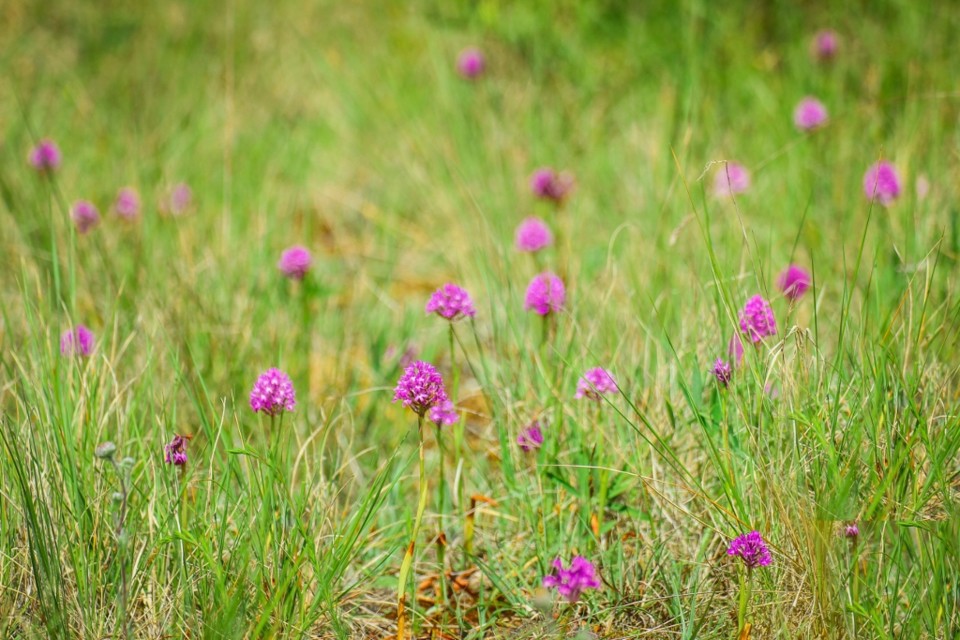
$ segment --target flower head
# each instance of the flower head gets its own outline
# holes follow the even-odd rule
[[[530,178],[530,187],[532,192],[536,197],[552,201],[556,203],[562,202],[569,194],[573,188],[574,182],[572,175],[567,172],[556,172],[553,168],[544,167],[536,170]]]
[[[618,392],[618,387],[616,382],[612,375],[606,370],[600,367],[594,367],[585,372],[584,376],[579,379],[576,390],[575,399],[587,398],[599,402],[603,394]]]
[[[534,420],[521,431],[517,438],[517,443],[524,452],[530,452],[538,450],[542,446],[544,439],[541,427],[539,420]]]
[[[545,316],[552,312],[558,312],[563,308],[565,301],[565,287],[559,276],[549,272],[544,272],[534,277],[528,286],[525,297],[524,309],[533,311],[541,316]]]
[[[744,166],[735,162],[723,162],[716,171],[714,183],[714,192],[717,197],[728,197],[745,192],[749,188],[751,183],[750,174]]]
[[[56,143],[49,139],[43,139],[31,151],[28,158],[29,164],[38,171],[45,173],[53,173],[59,166],[62,159],[62,155],[60,150]]]
[[[852,522],[845,526],[843,532],[845,537],[852,541],[856,541],[859,536],[860,532],[859,528],[856,522]]]
[[[517,249],[522,252],[537,252],[553,244],[553,237],[551,231],[544,221],[536,217],[528,217],[520,223],[516,230],[515,237],[515,241]]]
[[[114,204],[114,211],[121,217],[128,220],[132,220],[138,217],[140,213],[141,204],[139,195],[133,187],[122,187],[118,192]]]
[[[732,366],[721,358],[717,358],[710,372],[716,377],[718,384],[724,387],[727,387],[732,377]]]
[[[190,186],[182,182],[175,185],[170,191],[166,201],[163,205],[163,209],[174,215],[180,215],[186,212],[192,204],[193,198],[193,193]]]
[[[260,375],[254,385],[250,395],[250,407],[255,412],[262,412],[268,415],[273,416],[292,411],[296,405],[295,391],[289,376],[277,368],[271,368]]]
[[[564,568],[563,563],[559,557],[554,560],[552,573],[544,577],[542,581],[543,586],[547,588],[556,588],[560,596],[572,603],[577,602],[583,590],[600,588],[601,584],[593,564],[580,555],[572,557],[569,568]]]
[[[84,234],[91,230],[99,223],[100,219],[99,213],[95,205],[88,201],[81,200],[74,203],[71,210],[71,216],[79,233]]]
[[[880,161],[870,166],[864,175],[863,184],[864,192],[868,200],[875,201],[886,207],[899,197],[901,191],[901,182],[895,168],[890,162]]]
[[[733,556],[739,556],[747,568],[751,570],[757,567],[769,565],[772,561],[770,552],[760,533],[756,531],[751,531],[750,533],[742,535],[734,539],[730,544],[727,551],[728,555]]]
[[[457,71],[464,77],[468,79],[474,79],[481,75],[485,69],[485,59],[482,53],[479,49],[471,47],[463,50],[459,55],[457,61]]]
[[[758,343],[766,337],[776,335],[777,331],[775,318],[771,307],[768,301],[760,295],[756,295],[748,300],[740,314],[739,323],[742,332],[754,343]]]
[[[90,356],[93,351],[95,343],[94,335],[85,325],[76,325],[75,329],[66,331],[61,335],[60,344],[60,350],[62,355],[67,356],[77,356],[86,357]]]
[[[430,410],[427,417],[438,426],[449,426],[455,424],[459,419],[459,414],[453,402],[446,400],[444,402],[434,405]]]
[[[733,366],[739,366],[742,362],[744,351],[743,343],[738,333],[735,332],[732,336],[728,344],[728,355],[733,362]]]
[[[186,447],[189,439],[180,435],[176,435],[171,442],[164,446],[165,458],[165,463],[180,466],[186,465],[187,459]]]
[[[828,114],[825,105],[817,99],[808,96],[802,99],[794,111],[794,122],[796,127],[803,131],[809,131],[817,128],[825,124],[828,118]]]
[[[401,401],[402,405],[411,409],[422,418],[433,406],[441,405],[448,400],[443,381],[441,376],[434,366],[427,362],[418,360],[406,367],[396,386],[393,401]]]
[[[285,250],[281,255],[278,265],[279,270],[288,278],[296,280],[302,280],[311,267],[312,262],[312,258],[309,250],[304,247],[299,245],[295,245]]]
[[[466,290],[452,283],[447,283],[433,293],[425,306],[426,314],[434,313],[451,322],[462,318],[475,316],[476,312],[469,294]]]
[[[777,280],[778,287],[784,294],[788,298],[794,301],[800,298],[809,290],[811,283],[811,278],[809,273],[802,268],[796,265],[790,265],[780,274]]]
[[[811,52],[818,61],[825,62],[833,59],[837,53],[839,41],[838,36],[833,30],[825,29],[816,33],[813,38],[811,44]]]

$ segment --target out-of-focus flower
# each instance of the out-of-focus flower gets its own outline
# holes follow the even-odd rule
[[[835,31],[826,29],[817,32],[814,36],[811,42],[811,52],[815,59],[822,62],[830,61],[836,56],[839,46],[839,38]]]
[[[573,176],[567,172],[556,172],[553,168],[543,167],[536,170],[530,178],[530,187],[532,192],[536,197],[552,201],[556,203],[562,202],[570,193],[574,185]]]
[[[716,378],[719,384],[724,387],[728,386],[732,376],[732,366],[721,358],[717,358],[711,370],[711,372]]]
[[[534,420],[521,431],[517,438],[517,443],[524,452],[530,452],[538,450],[542,446],[544,439],[541,427],[539,420]]]
[[[809,290],[811,283],[811,276],[807,271],[796,265],[790,265],[778,276],[777,285],[787,298],[794,301],[800,298]]]
[[[740,326],[742,333],[748,337],[753,343],[758,343],[766,337],[776,335],[777,331],[776,322],[772,309],[768,301],[760,295],[756,295],[749,299],[740,314]]]
[[[409,408],[422,417],[434,406],[441,405],[448,400],[442,377],[433,365],[424,361],[415,361],[406,368],[398,381],[395,391],[393,402],[400,401],[404,407]]]
[[[579,380],[576,389],[575,399],[586,398],[597,401],[600,401],[602,395],[609,393],[618,393],[618,388],[617,383],[611,374],[603,368],[599,367],[589,369]]]
[[[139,215],[141,206],[140,198],[136,190],[131,187],[123,187],[118,192],[114,204],[114,211],[121,217],[128,220],[136,219]]]
[[[38,171],[44,173],[51,173],[58,169],[61,163],[62,155],[60,150],[56,143],[49,139],[43,139],[31,151],[28,158],[29,164]]]
[[[739,536],[732,541],[727,551],[728,555],[740,557],[746,567],[751,570],[757,567],[768,566],[773,561],[769,550],[764,540],[759,532],[755,531],[751,531],[750,533]]]
[[[455,424],[459,419],[459,414],[453,402],[447,400],[439,404],[434,405],[429,411],[428,418],[439,426],[449,426]]]
[[[565,302],[565,286],[559,276],[549,272],[544,272],[534,277],[531,281],[526,292],[524,306],[525,310],[531,310],[540,315],[545,316],[552,312],[558,312],[563,309]]]
[[[97,226],[100,220],[99,213],[95,205],[88,201],[81,200],[74,203],[71,210],[71,216],[79,234],[85,234]]]
[[[186,449],[188,441],[186,437],[179,435],[175,435],[171,442],[164,446],[165,458],[165,463],[177,466],[184,466],[187,462],[187,454]]]
[[[81,324],[75,327],[75,329],[65,331],[61,336],[60,343],[60,350],[62,355],[67,356],[79,356],[86,357],[90,356],[93,351],[95,342],[94,334],[85,326]]]
[[[815,98],[809,96],[802,99],[794,111],[794,122],[797,128],[803,131],[809,131],[821,127],[827,122],[828,116],[827,110],[824,104]]]
[[[278,263],[278,268],[286,277],[296,280],[302,280],[310,269],[312,262],[312,258],[309,250],[302,246],[298,245],[294,245],[283,252]]]
[[[553,243],[553,237],[551,231],[544,221],[536,217],[528,217],[517,227],[515,237],[516,246],[519,251],[526,252],[537,252],[549,246]]]

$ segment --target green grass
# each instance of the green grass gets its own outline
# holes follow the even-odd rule
[[[394,633],[397,577],[418,504],[416,416],[391,402],[403,352],[411,346],[449,377],[455,365],[464,420],[443,432],[443,457],[433,427],[425,429],[429,498],[411,584],[437,577],[437,532],[446,533],[447,597],[409,605],[412,627],[422,637],[565,637],[585,628],[603,638],[736,638],[741,574],[725,550],[732,537],[757,528],[773,546],[774,564],[753,574],[752,638],[954,638],[960,631],[960,475],[957,132],[960,13],[951,4],[886,0],[843,9],[833,3],[656,3],[500,2],[146,3],[8,0],[0,33],[0,322],[0,637],[182,637],[384,637]],[[721,391],[707,371],[734,331],[739,307],[756,292],[772,298],[780,333],[747,356],[729,389]],[[547,600],[538,588],[554,557],[579,553],[597,563],[604,585],[574,605]],[[569,302],[544,345],[540,320],[521,310],[527,282],[545,267],[565,275]],[[297,390],[297,411],[273,422],[250,412],[247,397],[257,375],[272,365],[289,372]],[[453,360],[446,323],[422,312],[428,293],[449,280],[466,286],[478,306],[476,321],[458,323]],[[881,157],[893,161],[905,179],[903,197],[889,209],[868,204],[860,185],[866,167]],[[541,164],[573,171],[578,187],[562,210],[533,201],[526,179]],[[532,213],[548,219],[560,242],[535,260],[512,249],[514,227]],[[572,400],[577,380],[587,367],[610,368],[623,391],[599,404]],[[713,174],[728,159],[752,171],[753,187],[734,202],[712,196]],[[281,250],[298,242],[314,251],[315,268],[302,286],[282,280],[275,266]],[[776,274],[791,261],[813,269],[815,288],[793,307],[775,289]],[[65,161],[53,180],[41,179],[24,162],[31,146],[44,135],[59,142]],[[810,136],[792,128],[792,107],[807,93],[827,103],[831,123]],[[94,329],[98,349],[90,359],[61,358],[58,335],[76,322]],[[109,439],[129,472],[127,520],[117,536],[119,476],[93,450]],[[139,223],[123,223],[109,209],[117,188],[136,185],[146,203]],[[842,50],[831,66],[811,61],[808,40],[822,26],[839,30]],[[180,180],[194,188],[195,206],[180,218],[159,213],[157,200]],[[468,44],[485,50],[489,73],[474,83],[457,77],[453,62]],[[98,203],[103,223],[85,237],[74,232],[68,206],[81,197]],[[525,455],[514,443],[521,428],[536,416],[548,419],[542,451]],[[193,435],[184,474],[163,463],[163,447],[176,433]],[[855,549],[837,531],[855,519],[862,531]],[[932,185],[926,199],[915,194],[921,175]],[[437,599],[434,579],[420,595]]]

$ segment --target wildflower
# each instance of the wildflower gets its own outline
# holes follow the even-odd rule
[[[289,412],[293,410],[296,404],[294,388],[290,379],[284,372],[276,368],[270,368],[259,376],[254,385],[250,395],[250,407],[255,412],[262,412],[267,415],[274,416],[281,414],[285,411]]]
[[[516,228],[515,241],[517,249],[522,252],[537,252],[553,244],[553,237],[551,231],[544,221],[536,217],[528,217]]]
[[[302,280],[310,269],[312,261],[311,253],[305,247],[298,245],[294,245],[283,252],[277,266],[285,276],[291,279],[298,280]]]
[[[174,215],[179,215],[184,213],[190,208],[193,198],[193,193],[188,184],[180,182],[171,189],[165,209]]]
[[[564,568],[561,560],[558,556],[553,563],[553,572],[543,578],[542,585],[547,588],[556,588],[560,596],[572,604],[578,601],[583,590],[600,588],[601,584],[593,564],[579,555],[573,557],[568,570]]]
[[[559,173],[547,166],[536,170],[530,178],[530,189],[536,197],[560,203],[567,197],[573,188],[574,182],[572,175],[566,172]]]
[[[411,409],[422,418],[434,405],[441,405],[448,400],[442,378],[433,365],[424,361],[415,361],[406,368],[401,376],[395,389],[394,402],[401,401],[402,405]]]
[[[724,162],[718,169],[715,175],[714,192],[717,197],[728,197],[745,192],[750,187],[751,181],[749,172],[741,164],[734,162]]]
[[[131,187],[123,187],[118,192],[114,204],[114,211],[121,217],[128,220],[136,219],[139,215],[141,205],[139,196],[136,190]]]
[[[165,455],[165,463],[177,466],[184,466],[187,462],[187,458],[186,447],[189,440],[185,437],[180,435],[176,435],[171,442],[164,447]]]
[[[742,332],[754,343],[760,342],[766,337],[776,335],[777,331],[776,323],[771,306],[767,300],[760,295],[756,295],[749,299],[740,314],[739,323]]]
[[[924,175],[921,175],[917,177],[915,185],[916,195],[919,202],[925,200],[930,190],[930,183],[928,178]]]
[[[457,61],[457,71],[464,77],[468,79],[474,79],[481,75],[485,69],[485,60],[483,54],[479,49],[471,47],[463,50],[459,55]]]
[[[443,402],[435,405],[429,410],[428,418],[438,426],[449,426],[455,424],[459,419],[459,414],[453,402],[446,400]]]
[[[864,175],[863,186],[866,197],[870,200],[879,202],[882,206],[888,206],[899,197],[901,190],[900,179],[895,168],[890,162],[880,161],[870,166]]]
[[[828,118],[828,114],[825,105],[817,99],[810,97],[804,97],[797,106],[794,112],[794,122],[796,127],[803,131],[809,131],[817,128],[825,124]]]
[[[558,312],[563,308],[565,301],[565,288],[561,279],[556,275],[550,272],[544,272],[534,277],[528,286],[525,297],[524,309],[533,311],[539,315],[545,316],[552,312]]]
[[[744,351],[743,343],[738,333],[734,333],[731,338],[728,344],[728,355],[732,360],[734,366],[739,366],[742,362]]]
[[[433,293],[424,308],[427,314],[434,313],[451,322],[462,318],[475,316],[476,312],[469,294],[466,290],[452,283],[447,283]]]
[[[724,387],[728,386],[729,382],[732,377],[732,366],[721,358],[717,358],[710,372],[716,377],[718,383]]]
[[[80,234],[85,234],[99,224],[100,217],[97,208],[89,201],[81,200],[74,203],[71,212],[71,216]]]
[[[112,441],[105,441],[97,446],[94,453],[96,457],[101,459],[112,460],[116,452],[117,447]]]
[[[614,393],[618,392],[618,387],[616,382],[612,375],[606,370],[600,367],[595,367],[587,371],[578,381],[575,399],[580,399],[585,397],[592,400],[600,401],[602,395],[608,393]]]
[[[772,557],[768,548],[760,533],[756,531],[751,531],[750,533],[742,535],[734,539],[730,544],[727,551],[728,555],[733,556],[739,556],[748,570],[763,566],[768,566],[772,561]]]
[[[833,59],[837,53],[838,47],[838,35],[832,30],[826,29],[817,32],[814,36],[811,45],[811,52],[818,61],[825,62]]]
[[[517,443],[524,452],[529,452],[538,450],[542,445],[544,441],[543,435],[539,420],[534,420],[520,432],[517,438]]]
[[[75,329],[66,331],[61,335],[60,344],[60,350],[62,355],[67,356],[80,356],[85,357],[90,356],[94,348],[95,340],[94,335],[85,325],[77,325]]]
[[[35,169],[43,173],[51,173],[58,169],[62,159],[62,155],[60,150],[56,143],[49,139],[43,139],[31,151],[28,158],[29,164]]]
[[[844,536],[854,542],[856,541],[860,533],[859,527],[856,522],[852,522],[844,527]]]
[[[809,273],[797,265],[789,265],[778,277],[777,284],[780,289],[788,299],[794,301],[802,297],[810,288],[811,278]]]

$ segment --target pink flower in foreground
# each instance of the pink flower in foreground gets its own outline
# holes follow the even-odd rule
[[[616,382],[612,375],[606,370],[600,367],[590,368],[579,380],[576,389],[575,399],[586,398],[600,402],[601,395],[609,393],[617,393],[619,390]]]
[[[428,418],[439,426],[449,426],[455,424],[459,419],[459,414],[453,402],[447,400],[439,404],[434,405],[429,411]]]
[[[758,343],[766,337],[776,335],[777,331],[775,318],[771,307],[768,301],[760,295],[756,295],[749,299],[740,314],[739,322],[742,333],[748,337],[753,343]]]
[[[818,61],[825,62],[831,60],[835,57],[839,47],[839,38],[835,31],[827,29],[816,32],[811,43],[811,53]]]
[[[601,584],[594,565],[580,555],[572,557],[569,568],[565,569],[560,558],[556,558],[553,563],[553,572],[543,578],[542,583],[545,588],[556,588],[559,595],[571,603],[577,602],[585,589],[598,589]]]
[[[467,317],[474,317],[476,312],[469,294],[466,290],[452,283],[447,283],[433,293],[424,308],[427,314],[434,313],[451,322]]]
[[[60,350],[62,355],[67,356],[80,356],[85,357],[90,356],[93,351],[95,342],[94,334],[85,326],[81,324],[75,327],[75,329],[66,331],[61,335],[60,344]]]
[[[552,312],[559,312],[565,305],[565,287],[559,276],[549,272],[545,272],[533,277],[526,291],[524,309],[533,311],[539,315],[545,316]]]
[[[794,112],[794,122],[797,128],[803,131],[809,131],[820,127],[826,123],[828,116],[827,110],[823,103],[816,99],[811,97],[804,97],[797,106]]]
[[[885,206],[892,204],[899,196],[901,192],[901,182],[895,168],[890,162],[880,161],[870,166],[864,175],[863,184],[864,192],[868,200],[876,201]]]
[[[515,237],[516,246],[519,251],[526,252],[537,252],[549,246],[553,243],[553,237],[551,231],[544,221],[536,217],[528,217],[517,227]]]
[[[728,197],[745,192],[750,187],[751,181],[749,172],[741,164],[733,162],[725,162],[720,164],[715,174],[714,189],[715,195],[719,197]]]
[[[298,245],[294,245],[283,252],[278,263],[278,268],[286,277],[296,280],[302,280],[310,269],[312,262],[312,258],[309,250],[302,246]]]
[[[481,75],[485,69],[485,59],[481,51],[476,48],[467,48],[460,53],[457,60],[457,71],[464,77],[468,79],[474,79]]]
[[[442,378],[434,366],[424,361],[415,361],[406,368],[401,376],[395,389],[394,402],[400,401],[404,407],[408,407],[421,417],[425,416],[428,410],[437,405],[443,405],[448,399]]]
[[[757,567],[768,566],[772,561],[772,557],[768,548],[760,533],[756,531],[751,531],[750,533],[742,535],[734,539],[729,546],[727,551],[728,555],[740,557],[747,569],[751,570]]]
[[[184,466],[187,462],[187,458],[186,447],[188,442],[188,438],[180,435],[176,435],[171,442],[164,447],[165,455],[165,463],[177,466]]]
[[[289,376],[277,368],[271,368],[261,374],[255,383],[250,395],[250,407],[255,412],[262,412],[271,416],[275,416],[285,412],[293,411],[296,403],[295,396],[295,391]]]
[[[717,358],[710,372],[715,376],[719,385],[727,387],[732,377],[732,366],[721,358]]]
[[[800,298],[809,290],[811,283],[811,276],[807,271],[796,265],[790,265],[780,274],[777,280],[777,285],[787,298],[794,301]]]

